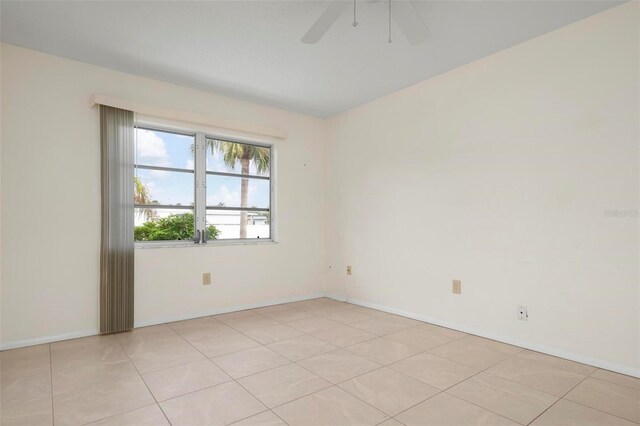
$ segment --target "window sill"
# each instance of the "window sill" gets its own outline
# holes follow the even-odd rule
[[[170,248],[195,248],[218,247],[223,246],[246,245],[278,244],[278,242],[271,239],[262,239],[240,240],[234,239],[236,240],[220,240],[210,241],[205,244],[197,244],[190,241],[168,241],[164,242],[160,241],[156,242],[136,242],[134,245],[135,249],[147,249]]]

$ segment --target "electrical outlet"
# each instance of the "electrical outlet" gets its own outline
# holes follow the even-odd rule
[[[202,282],[203,285],[210,285],[211,283],[211,274],[207,272],[208,273],[203,273]]]
[[[452,283],[452,290],[453,294],[461,294],[461,280],[453,280]]]
[[[527,306],[522,305],[517,307],[517,316],[518,320],[528,321],[528,311]]]
[[[346,271],[348,276],[351,276],[352,274],[352,269],[351,265],[348,265],[347,267],[347,271]]]

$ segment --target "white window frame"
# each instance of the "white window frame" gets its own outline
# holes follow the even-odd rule
[[[276,144],[269,141],[260,141],[253,138],[237,137],[232,137],[203,129],[191,129],[186,127],[162,124],[137,118],[134,124],[135,128],[143,128],[148,130],[180,134],[194,137],[195,150],[194,157],[194,219],[195,223],[194,230],[194,240],[139,241],[135,242],[135,248],[199,247],[233,245],[270,244],[277,243],[276,184]],[[269,238],[223,239],[207,240],[203,242],[195,241],[195,236],[199,233],[206,232],[206,175],[226,175],[240,178],[241,174],[235,173],[211,172],[206,170],[206,139],[213,139],[221,141],[265,147],[270,149],[269,192]],[[239,210],[230,207],[229,210]]]

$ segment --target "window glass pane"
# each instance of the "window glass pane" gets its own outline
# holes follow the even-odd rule
[[[151,204],[172,205],[193,206],[194,202],[194,174],[191,172],[172,172],[166,171],[141,169],[135,168],[135,204]]]
[[[135,164],[161,167],[184,168],[194,170],[194,160],[193,149],[195,138],[191,136],[141,128],[136,128],[135,133]]]
[[[194,215],[193,210],[185,209],[142,208],[135,208],[135,218],[134,241],[157,241],[180,240],[192,240],[194,235]]]
[[[207,171],[256,175],[269,176],[270,170],[270,148],[260,146],[208,139],[206,140],[207,152]]]
[[[211,175],[207,175],[207,206],[212,207],[238,207],[261,208],[269,208],[270,200],[270,184],[268,180],[261,179],[257,179]],[[243,190],[242,181],[246,179],[246,189]],[[243,193],[246,194],[246,202],[243,203]]]
[[[209,235],[208,239],[237,239],[241,238],[256,239],[270,239],[270,213],[262,211],[251,211],[215,210],[208,209],[206,219]],[[244,220],[246,224],[246,236],[241,236],[242,229],[241,222]],[[215,234],[215,238],[211,237]]]

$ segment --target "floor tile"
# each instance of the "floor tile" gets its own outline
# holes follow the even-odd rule
[[[94,336],[87,338],[75,339],[51,344],[51,364],[54,371],[69,368],[76,368],[93,364],[102,364],[107,365],[125,362],[129,362],[129,358],[123,348],[114,335],[106,336]]]
[[[381,366],[360,356],[345,350],[336,350],[338,351],[329,352],[312,357],[298,362],[298,364],[325,379],[335,384],[345,381],[378,368]]]
[[[280,323],[274,320],[261,315],[257,315],[259,316],[233,319],[226,320],[226,324],[236,330],[243,332],[254,329],[267,327],[279,325]]]
[[[424,331],[428,333],[436,333],[454,339],[458,339],[467,336],[468,334],[463,332],[444,327],[443,327],[428,323],[423,323],[416,327],[416,331]]]
[[[461,339],[468,343],[471,343],[476,345],[493,349],[510,355],[514,355],[519,353],[523,351],[522,348],[504,343],[474,335],[469,335]]]
[[[516,354],[517,357],[526,359],[549,365],[555,368],[564,370],[573,373],[585,376],[595,372],[597,368],[584,364],[553,356],[529,350],[524,350]]]
[[[400,316],[398,315],[392,315],[388,317],[383,318],[402,325],[403,325],[407,327],[415,327],[424,324],[424,322],[409,318]],[[373,313],[377,311],[372,311],[371,315],[374,316],[376,315]]]
[[[621,374],[606,370],[599,369],[591,375],[592,378],[596,378],[623,386],[629,387],[635,389],[640,390],[640,378],[636,378],[631,376]]]
[[[232,379],[209,360],[205,360],[197,362],[189,363],[142,375],[144,380],[157,401],[162,401],[229,381]]]
[[[127,376],[115,379],[80,382],[76,385],[57,388],[54,378],[53,395],[54,417],[55,425],[73,425],[82,424],[101,419],[156,403],[140,376]]]
[[[226,324],[231,321],[238,320],[238,319],[262,317],[253,310],[243,310],[241,311],[231,312],[229,313],[216,315],[211,318],[213,318]]]
[[[317,337],[327,342],[339,347],[346,347],[363,341],[370,340],[377,337],[377,336],[368,332],[344,325],[338,325],[340,326],[313,333],[313,336]]]
[[[244,334],[264,345],[296,337],[302,335],[304,333],[296,329],[283,324],[272,326],[270,326],[263,328],[254,329],[245,331]]]
[[[191,342],[199,341],[217,337],[218,335],[232,331],[234,329],[211,317],[204,317],[195,319],[176,322],[168,324],[171,328],[187,340]]]
[[[234,426],[287,426],[285,422],[280,419],[277,415],[270,411],[266,411],[264,412],[232,424]]]
[[[326,298],[309,300],[141,328],[114,335],[101,335],[0,352],[0,406],[2,425],[76,424],[113,425],[169,425],[154,396],[178,425],[221,424],[285,426],[285,419],[292,424],[317,425],[369,424],[381,426],[424,425],[509,425],[534,421],[532,425],[630,425],[640,421],[640,379],[403,317]]]
[[[352,312],[348,309],[342,308],[337,309],[331,309],[321,314],[323,316],[331,320],[344,324],[349,324],[366,320],[366,319],[370,318],[370,315],[358,312]]]
[[[386,312],[373,309],[370,310],[370,315],[373,317],[383,318],[387,319],[406,318],[399,315],[394,314]]]
[[[300,310],[307,312],[310,310],[316,309],[320,306],[324,306],[325,304],[317,299],[309,299],[311,300],[306,300],[295,302],[285,304],[285,306]]]
[[[345,348],[349,351],[355,353],[375,362],[381,365],[387,365],[413,355],[421,351],[414,347],[410,347],[404,344],[384,338],[377,338],[354,345]]]
[[[466,337],[432,349],[429,352],[436,355],[470,367],[482,370],[497,364],[512,356],[503,352],[484,346],[479,346],[465,341]]]
[[[169,426],[169,423],[160,408],[156,403],[145,407],[107,418],[90,424],[92,426]]]
[[[534,361],[516,356],[508,359],[486,370],[487,373],[551,394],[561,397],[583,380],[587,376],[584,374],[580,374],[556,367],[552,364]]]
[[[481,373],[447,390],[448,393],[520,423],[527,424],[558,400],[558,397],[542,392],[485,373]]]
[[[33,352],[29,358],[29,362],[13,364],[14,373],[4,373],[0,379],[0,418],[2,426],[22,425],[26,426],[43,425],[53,425],[52,405],[51,377],[49,372],[34,374],[34,372],[41,369],[39,365],[28,366],[37,356]]]
[[[442,390],[446,389],[454,385],[463,381],[479,372],[479,370],[459,364],[449,360],[427,353],[421,353],[390,365],[390,368]]]
[[[470,426],[474,425],[493,426],[517,426],[517,423],[468,402],[445,393],[441,393],[417,405],[398,415],[397,419],[407,426],[436,426],[451,425]]]
[[[162,409],[173,426],[227,425],[267,410],[265,406],[239,385],[234,382],[229,382],[192,393],[160,403]]]
[[[285,304],[279,304],[275,305],[267,306],[259,308],[252,309],[252,312],[271,318],[273,315],[284,312],[294,311],[295,309]]]
[[[75,367],[74,366],[62,369],[54,369],[52,373],[53,385],[53,389],[55,393],[62,393],[71,390],[79,386],[88,386],[95,382],[100,382],[123,379],[140,376],[134,365],[129,361],[117,363],[105,364],[96,363],[83,365]]]
[[[569,401],[565,399],[561,399],[533,422],[530,424],[533,426],[625,426],[633,426],[637,424],[579,404]]]
[[[160,370],[179,365],[199,361],[206,358],[190,344],[181,337],[176,335],[173,339],[158,341],[131,346],[127,347],[127,354],[138,370],[142,374]]]
[[[298,361],[322,353],[338,349],[337,347],[313,336],[309,335],[304,335],[302,336],[274,343],[266,346],[293,361]]]
[[[109,335],[96,335],[54,342],[49,345],[52,353],[63,351],[71,349],[82,350],[88,348],[106,348],[117,342],[117,338],[116,335],[111,334]]]
[[[127,351],[131,350],[142,345],[146,345],[150,344],[175,340],[177,336],[180,337],[172,328],[165,324],[158,325],[138,328],[136,328],[130,331],[116,334],[115,336]]]
[[[240,379],[239,378],[238,382],[261,401],[269,407],[274,407],[320,390],[331,385],[330,383],[299,366],[295,364],[290,364],[285,366],[280,367]]]
[[[360,426],[377,425],[388,417],[383,413],[337,387],[332,387],[273,409],[275,413],[283,419],[289,426],[343,426],[356,425]]]
[[[401,324],[398,322],[381,318],[374,317],[370,317],[366,319],[366,320],[350,324],[350,326],[367,332],[373,334],[380,336],[385,335],[408,328],[410,326]]]
[[[288,364],[290,361],[281,355],[263,346],[256,347],[237,352],[212,358],[212,361],[232,377],[236,379]]]
[[[422,331],[418,331],[413,328],[409,328],[404,330],[386,335],[385,338],[416,348],[422,351],[428,350],[445,344],[451,342],[452,338],[433,332],[429,333]]]
[[[323,317],[313,316],[308,318],[292,321],[287,323],[287,325],[297,329],[305,333],[312,333],[328,329],[342,325]]]
[[[241,333],[234,330],[232,332],[221,334],[216,337],[191,343],[199,351],[208,357],[214,357],[239,351],[254,347],[259,346],[259,343]]]
[[[339,387],[391,416],[395,415],[438,393],[438,389],[388,368],[383,368],[360,376],[343,383]]]
[[[48,373],[50,370],[50,353],[49,344],[40,345],[8,350],[0,352],[0,371],[2,375],[10,373],[25,375],[31,374],[36,375],[43,373]]]
[[[396,420],[392,418],[389,419],[379,424],[378,426],[404,426],[403,424]]]
[[[625,419],[640,423],[640,390],[618,385],[613,383],[594,378],[587,378],[564,397],[567,399]]]
[[[300,310],[280,305],[282,309],[274,309],[263,312],[259,312],[263,315],[276,321],[282,322],[282,323],[294,321],[303,319],[313,316],[310,313]],[[267,307],[262,309],[268,309]]]

